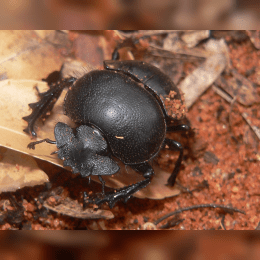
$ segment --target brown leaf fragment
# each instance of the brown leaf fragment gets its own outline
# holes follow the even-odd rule
[[[253,83],[245,77],[237,72],[237,71],[233,69],[233,70],[229,71],[231,72],[231,77],[229,76],[224,77],[224,76],[218,78],[216,82],[216,85],[220,86],[223,90],[225,90],[228,94],[234,98],[236,97],[236,100],[243,105],[248,106],[252,105],[260,100],[255,87]]]
[[[103,210],[99,209],[95,210],[92,208],[88,208],[84,210],[83,209],[82,205],[77,202],[79,201],[73,200],[68,197],[61,201],[59,205],[53,206],[49,205],[47,201],[44,202],[43,206],[51,210],[64,215],[75,218],[86,219],[110,219],[114,218],[114,216],[112,212],[108,210]]]
[[[207,163],[211,163],[215,165],[217,165],[219,161],[219,160],[215,154],[209,151],[206,151],[204,155],[204,161]]]
[[[173,31],[169,33],[168,33],[167,37],[163,40],[163,49],[174,52],[177,51],[182,48],[182,44],[179,37],[179,32],[177,31]]]

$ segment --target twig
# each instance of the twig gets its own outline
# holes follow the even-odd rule
[[[188,207],[180,209],[179,209],[168,214],[160,218],[156,221],[155,220],[154,224],[157,225],[164,220],[169,217],[174,215],[182,213],[182,212],[196,209],[205,208],[219,208],[227,211],[234,212],[238,212],[242,214],[247,214],[243,211],[229,206],[225,206],[216,204],[203,204],[199,205],[195,205]]]
[[[214,84],[212,87],[215,92],[224,99],[228,102],[231,103],[233,99],[232,97],[229,97],[231,96],[227,94],[222,90],[218,87],[217,88]]]

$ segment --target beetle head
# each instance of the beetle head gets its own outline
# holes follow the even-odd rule
[[[119,166],[109,157],[105,155],[107,148],[107,143],[101,133],[96,129],[90,126],[82,125],[76,128],[75,131],[64,123],[60,122],[56,124],[54,131],[55,137],[59,151],[58,152],[58,157],[64,161],[64,166],[71,166],[73,173],[80,173],[84,177],[92,175],[111,175],[115,173],[119,170]]]

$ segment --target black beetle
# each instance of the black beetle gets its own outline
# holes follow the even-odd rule
[[[46,92],[40,93],[41,101],[29,105],[33,110],[29,116],[22,118],[28,122],[28,126],[24,131],[35,136],[34,126],[35,120],[44,115],[51,109],[64,88],[69,86],[64,103],[64,112],[79,126],[73,129],[64,123],[60,122],[56,124],[54,131],[56,141],[46,139],[30,143],[27,148],[34,149],[36,144],[46,142],[57,145],[59,150],[55,152],[60,159],[64,160],[64,166],[70,166],[74,173],[80,173],[83,178],[92,175],[97,175],[102,183],[102,192],[103,198],[97,198],[88,201],[99,205],[107,201],[111,209],[118,200],[122,199],[126,202],[133,194],[149,184],[154,173],[153,169],[149,163],[159,152],[163,148],[179,151],[179,156],[174,169],[168,181],[168,185],[173,186],[181,165],[183,154],[183,149],[181,144],[173,140],[166,138],[166,132],[185,131],[191,129],[187,125],[178,123],[180,122],[167,114],[163,100],[172,90],[176,93],[175,98],[180,100],[181,94],[170,78],[154,66],[141,61],[122,61],[113,60],[104,62],[104,70],[95,70],[88,73],[79,79],[73,78],[65,79],[55,84]],[[104,194],[104,188],[105,182],[101,176],[115,174],[120,168],[111,156],[115,156],[124,163],[143,175],[144,180],[115,191],[109,194]]]

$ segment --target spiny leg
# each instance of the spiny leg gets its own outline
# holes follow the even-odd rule
[[[177,151],[181,152],[180,153],[179,156],[175,165],[175,167],[172,173],[167,182],[168,185],[170,186],[174,186],[176,179],[177,176],[180,170],[181,163],[183,158],[183,149],[182,145],[178,142],[174,140],[169,139],[165,139],[165,145],[167,145],[168,146],[170,150]]]
[[[48,91],[41,93],[37,90],[41,100],[35,103],[33,103],[29,104],[30,108],[33,110],[31,114],[22,118],[28,122],[28,126],[24,130],[24,132],[31,134],[36,137],[37,135],[34,129],[34,125],[37,119],[45,116],[47,112],[51,110],[56,102],[60,96],[64,88],[71,86],[76,79],[72,77],[72,78],[65,79],[60,82],[58,82],[51,87]]]
[[[142,163],[144,164],[135,165],[131,165],[132,168],[145,177],[145,180],[139,182],[120,189],[119,189],[112,193],[107,193],[103,198],[87,199],[86,197],[87,203],[92,203],[98,205],[100,205],[106,202],[108,202],[110,208],[113,208],[116,202],[122,199],[123,199],[124,202],[127,202],[130,197],[136,192],[146,187],[151,181],[151,179],[154,173],[154,171],[151,166],[147,163]]]

